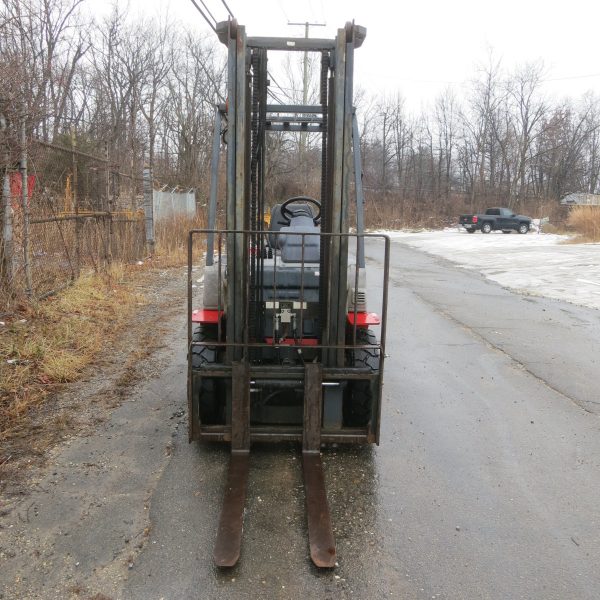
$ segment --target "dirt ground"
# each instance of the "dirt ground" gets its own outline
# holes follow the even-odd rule
[[[253,446],[245,510],[242,557],[234,569],[217,569],[211,559],[231,449],[225,444],[189,444],[186,424],[185,269],[160,272],[146,290],[152,299],[116,346],[99,350],[107,364],[61,394],[55,401],[73,421],[42,465],[34,466],[4,491],[0,529],[0,596],[5,599],[160,600],[350,599],[393,598],[421,599],[510,598],[597,600],[600,548],[593,524],[600,522],[597,493],[600,486],[598,420],[600,329],[597,311],[555,300],[520,295],[472,272],[394,241],[392,247],[381,446],[377,447],[324,448],[322,455],[339,562],[333,570],[318,570],[310,563],[299,444]],[[365,244],[372,295],[383,273],[383,244],[374,241]],[[193,281],[200,292],[203,280],[199,272]]]
[[[141,480],[136,480],[126,468],[128,445],[135,445],[135,441],[120,440],[122,448],[116,448],[111,435],[111,417],[116,409],[131,406],[132,422],[139,418],[141,427],[131,427],[132,436],[143,439],[143,430],[149,428],[154,420],[136,410],[136,399],[130,396],[134,387],[157,377],[170,357],[169,339],[176,344],[181,333],[178,321],[177,334],[169,334],[177,317],[181,321],[186,296],[184,268],[173,268],[148,272],[136,284],[145,301],[121,336],[110,347],[98,349],[99,361],[87,369],[80,381],[67,385],[47,399],[32,420],[29,441],[23,442],[11,460],[0,467],[0,573],[0,598],[110,598],[99,592],[90,593],[90,586],[78,583],[77,569],[82,561],[72,560],[72,576],[65,568],[69,562],[70,549],[59,541],[70,537],[73,527],[88,538],[88,545],[93,556],[93,537],[105,533],[86,531],[85,522],[90,512],[102,510],[104,494],[111,494],[127,485],[131,503],[144,505],[147,494],[147,477],[152,477],[170,453],[169,439],[156,445],[157,456],[150,456],[146,465],[136,467]],[[147,513],[147,505],[123,519],[122,548],[114,551],[103,568],[94,567],[95,590],[115,588],[105,580],[114,581],[125,575],[136,552],[140,550],[149,531],[147,519],[132,516]],[[184,413],[175,410],[165,418],[168,407],[157,405],[152,407],[158,427],[166,424],[168,438],[171,428],[178,428]],[[54,497],[51,505],[44,501],[54,487],[64,487],[67,483],[74,489],[71,497]],[[122,464],[115,464],[114,459],[121,456]],[[102,563],[102,557],[98,556],[97,565]],[[38,519],[43,511],[42,524]]]

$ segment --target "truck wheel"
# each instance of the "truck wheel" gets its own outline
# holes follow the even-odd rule
[[[492,228],[491,224],[488,222],[484,222],[481,227],[481,232],[485,234],[489,234],[491,232]]]
[[[471,228],[470,229],[466,229],[467,232],[471,234],[474,233],[475,233],[475,229]]]
[[[198,398],[199,415],[201,423],[207,425],[224,423],[224,393],[222,381],[209,377],[198,380],[194,377],[192,393],[194,398]],[[213,364],[218,362],[218,351],[216,346],[192,346],[192,369],[198,369],[207,364]],[[201,325],[193,333],[192,340],[196,342],[203,342],[216,341],[217,335],[215,328]]]
[[[374,387],[377,383],[367,380],[354,380],[349,382],[346,388],[343,409],[343,425],[349,427],[363,427],[367,425],[371,416],[373,401],[376,391]],[[349,366],[354,367],[367,368],[373,373],[378,372],[380,362],[379,349],[359,349],[349,350],[347,354]],[[356,341],[357,345],[369,344],[374,345],[379,342],[372,330],[359,328],[356,335]]]
[[[527,234],[529,230],[529,228],[528,224],[524,223],[521,223],[518,228],[518,233],[521,234]]]

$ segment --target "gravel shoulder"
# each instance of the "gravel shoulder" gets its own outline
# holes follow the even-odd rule
[[[149,503],[152,491],[171,453],[173,433],[181,426],[184,416],[181,399],[170,395],[159,378],[169,373],[168,382],[186,378],[180,361],[173,363],[172,356],[183,351],[182,315],[185,304],[185,280],[182,269],[168,269],[147,274],[138,285],[147,302],[136,314],[129,328],[113,346],[99,350],[101,361],[87,372],[81,381],[67,386],[50,401],[39,416],[39,427],[44,427],[44,419],[54,423],[58,414],[65,424],[60,433],[60,440],[46,455],[25,459],[19,466],[19,475],[3,482],[0,518],[0,598],[87,598],[99,593],[111,598],[117,592],[149,534]]]

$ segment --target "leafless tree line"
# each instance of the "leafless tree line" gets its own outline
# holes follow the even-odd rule
[[[75,131],[80,149],[97,150],[100,143],[111,146],[111,160],[136,173],[147,163],[159,179],[206,190],[214,105],[225,100],[226,57],[213,35],[205,36],[165,18],[130,18],[116,6],[104,20],[92,19],[89,0],[5,0],[0,12],[0,111],[8,122],[26,118],[30,135],[55,143]],[[445,213],[456,208],[457,197],[464,208],[497,203],[516,208],[535,202],[555,200],[572,191],[597,192],[600,167],[600,99],[590,94],[576,100],[548,101],[543,94],[544,65],[529,63],[508,74],[491,59],[460,94],[449,88],[434,101],[432,108],[410,115],[400,94],[383,97],[357,92],[365,189],[377,202],[409,206],[418,211]],[[286,181],[300,178],[295,185],[307,186],[309,170],[297,169],[300,147],[296,138],[274,135],[268,140],[277,158],[268,166],[274,194],[286,192]],[[296,101],[301,96],[299,70],[290,62],[278,82],[271,82],[272,101]],[[304,151],[318,161],[318,140],[311,139]],[[318,62],[311,61],[312,80],[309,98],[315,96]]]
[[[140,173],[145,163],[150,166],[162,181],[194,186],[199,183],[209,158],[210,136],[215,102],[223,100],[225,70],[223,56],[215,52],[216,41],[189,31],[167,19],[145,18],[131,19],[115,4],[111,14],[101,21],[90,16],[91,3],[85,0],[6,0],[0,10],[0,110],[8,122],[26,120],[29,136],[48,142],[61,143],[75,132],[79,149],[103,152],[106,145],[110,148],[111,162],[132,173]]]
[[[600,99],[590,93],[577,100],[567,99],[553,103],[545,99],[542,89],[544,69],[541,63],[527,64],[511,73],[503,72],[499,63],[491,61],[488,66],[481,69],[460,100],[451,87],[436,98],[432,109],[415,116],[408,115],[401,95],[370,101],[363,108],[364,116],[361,139],[365,168],[365,182],[394,201],[416,203],[431,212],[443,213],[454,206],[476,208],[491,204],[502,204],[516,209],[556,200],[572,191],[597,192],[600,167]]]

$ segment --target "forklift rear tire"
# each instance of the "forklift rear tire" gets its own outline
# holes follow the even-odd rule
[[[373,387],[375,383],[369,380],[351,380],[346,389],[346,396],[343,407],[343,422],[345,427],[363,427],[367,425],[371,417],[374,393]],[[348,351],[348,362],[351,367],[367,368],[374,373],[379,371],[380,358],[378,349],[357,349]],[[373,331],[369,329],[358,328],[356,335],[356,345],[377,345],[378,341]],[[351,332],[348,339],[352,339]]]
[[[219,379],[206,377],[200,379],[200,383],[194,383],[193,394],[198,400],[200,422],[204,425],[220,424],[224,422],[224,405],[222,393],[223,384]],[[218,351],[216,346],[192,346],[192,368],[197,369],[204,365],[218,363]],[[216,341],[217,335],[216,328],[204,325],[200,325],[193,333],[192,340],[196,342],[203,342]]]

